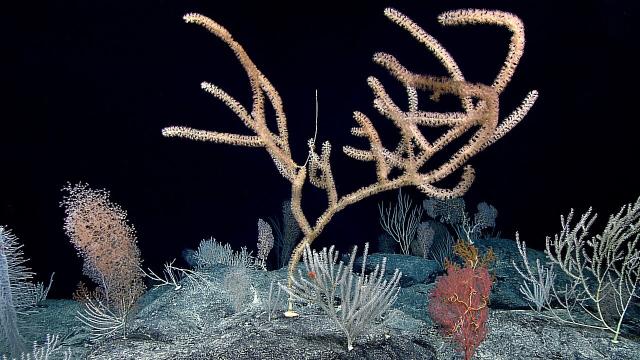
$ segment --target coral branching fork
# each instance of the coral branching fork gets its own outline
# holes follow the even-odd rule
[[[351,130],[353,135],[368,140],[369,149],[359,149],[345,145],[342,152],[356,160],[375,163],[377,180],[345,196],[337,193],[330,161],[331,144],[326,140],[317,153],[314,139],[310,139],[307,160],[301,165],[294,161],[289,147],[287,121],[280,96],[271,83],[252,61],[243,48],[224,27],[204,15],[191,13],[184,16],[185,22],[201,25],[227,44],[241,63],[248,77],[253,101],[250,108],[245,107],[225,91],[210,83],[202,82],[202,88],[228,106],[252,133],[248,135],[210,131],[178,126],[164,128],[162,132],[165,137],[177,137],[242,146],[263,148],[268,152],[281,175],[291,183],[291,204],[293,213],[305,236],[294,249],[289,265],[289,284],[306,245],[313,242],[336,213],[359,200],[381,192],[407,186],[415,186],[427,196],[441,199],[462,196],[469,188],[474,178],[474,169],[465,163],[472,157],[502,137],[521,121],[536,101],[538,94],[535,90],[528,93],[520,105],[503,120],[499,121],[499,97],[511,79],[523,53],[525,43],[523,22],[516,16],[507,12],[472,9],[449,11],[438,16],[441,25],[489,24],[504,27],[512,33],[505,62],[491,85],[467,82],[454,59],[440,43],[405,15],[395,9],[387,8],[384,13],[389,19],[407,31],[436,56],[446,69],[449,77],[437,77],[413,73],[406,68],[393,56],[387,53],[375,53],[373,60],[384,68],[405,87],[408,106],[403,108],[394,101],[377,78],[369,76],[368,83],[374,94],[374,106],[379,113],[391,121],[400,133],[400,140],[394,149],[385,147],[375,126],[364,113],[356,111],[354,117],[358,125]],[[328,199],[325,211],[312,224],[302,210],[303,186],[307,179],[311,184],[325,192]],[[418,90],[429,92],[434,100],[443,94],[460,98],[462,111],[453,112],[430,112],[419,109]],[[452,154],[448,160],[432,169],[425,169],[428,161],[437,153],[468,132],[472,132],[463,146]],[[458,183],[449,188],[439,187],[435,184],[461,168],[462,172]],[[270,130],[267,126],[265,106],[267,100],[275,111],[277,131]],[[430,128],[439,130],[440,136],[430,141],[423,133]],[[287,315],[295,316],[290,307]]]

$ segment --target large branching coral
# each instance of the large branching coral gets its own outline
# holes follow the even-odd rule
[[[472,157],[502,137],[521,121],[537,99],[537,91],[531,91],[517,108],[503,120],[499,122],[499,97],[511,79],[524,50],[524,26],[518,17],[507,12],[469,9],[445,12],[437,18],[442,25],[488,24],[504,27],[512,33],[506,59],[494,81],[489,85],[467,82],[454,59],[437,40],[401,12],[388,8],[384,13],[389,19],[406,30],[437,57],[449,73],[449,77],[437,77],[413,73],[406,68],[392,55],[378,52],[373,58],[405,87],[409,106],[405,110],[395,103],[380,80],[370,76],[368,83],[374,94],[374,106],[380,114],[389,119],[400,133],[400,139],[394,149],[385,147],[378,132],[369,118],[362,112],[353,112],[358,126],[352,129],[352,134],[369,141],[368,150],[346,145],[343,150],[346,155],[360,161],[374,162],[377,180],[349,194],[338,195],[330,159],[331,143],[325,140],[317,152],[315,138],[309,141],[309,153],[304,164],[299,164],[293,159],[288,139],[287,121],[281,98],[272,84],[252,61],[243,48],[224,27],[207,17],[199,14],[187,14],[184,18],[186,22],[200,25],[225,42],[235,54],[246,72],[253,95],[251,107],[247,108],[225,91],[210,83],[202,82],[202,88],[228,106],[253,134],[249,135],[202,130],[181,126],[166,127],[162,132],[165,136],[251,147],[262,147],[269,153],[281,175],[291,182],[293,214],[305,236],[294,249],[289,264],[289,287],[296,267],[306,246],[315,240],[334,215],[346,207],[372,195],[405,186],[415,186],[429,197],[446,198],[462,196],[469,188],[474,178],[474,169],[465,163]],[[312,223],[302,210],[303,186],[307,179],[313,185],[327,193],[328,204],[323,213]],[[453,95],[461,100],[462,112],[431,112],[420,109],[418,90],[430,92],[433,99],[443,95]],[[450,144],[473,130],[465,144],[440,166],[426,170],[428,161]],[[448,188],[435,185],[461,168],[462,172],[459,182]],[[268,129],[265,106],[267,100],[275,112],[277,131]],[[432,141],[427,140],[424,132],[429,129],[446,129],[443,134]]]

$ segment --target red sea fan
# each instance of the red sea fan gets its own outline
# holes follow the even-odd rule
[[[485,325],[488,315],[487,305],[492,282],[491,277],[486,268],[482,267],[474,269],[470,267],[460,268],[449,266],[446,275],[439,277],[435,287],[431,294],[428,308],[431,318],[442,327],[446,334],[453,337],[454,341],[460,345],[465,355],[465,360],[471,359],[475,350],[484,339],[487,333],[487,329]]]

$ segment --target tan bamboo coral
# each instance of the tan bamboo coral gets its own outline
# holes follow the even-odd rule
[[[388,18],[406,30],[437,57],[449,73],[449,77],[437,77],[412,73],[390,54],[376,53],[372,59],[384,68],[406,88],[408,106],[406,110],[394,102],[382,83],[376,77],[369,77],[368,83],[374,94],[374,106],[379,113],[390,120],[398,130],[401,136],[397,146],[391,150],[383,145],[379,134],[370,119],[362,112],[353,112],[358,126],[352,129],[352,135],[367,139],[370,147],[362,150],[348,145],[343,148],[344,154],[357,160],[375,163],[377,179],[372,183],[346,195],[338,195],[330,162],[331,144],[327,141],[322,143],[320,151],[316,152],[315,139],[309,141],[309,154],[305,163],[300,165],[293,160],[288,141],[287,121],[280,96],[273,86],[226,29],[214,21],[200,14],[189,14],[184,17],[186,22],[200,25],[225,42],[232,50],[247,73],[253,96],[252,108],[246,108],[230,95],[214,85],[204,82],[202,88],[227,105],[252,133],[248,135],[201,130],[179,126],[165,128],[162,132],[166,136],[252,147],[262,147],[269,153],[281,175],[291,182],[292,194],[292,212],[304,235],[303,240],[294,248],[289,265],[290,280],[306,245],[313,242],[336,213],[348,206],[374,194],[410,185],[415,186],[428,196],[440,198],[460,197],[467,191],[474,179],[474,169],[469,165],[463,166],[470,158],[499,139],[521,121],[537,99],[537,91],[531,91],[514,111],[502,121],[499,121],[499,96],[510,80],[523,53],[524,45],[524,27],[519,18],[507,12],[470,9],[445,12],[437,18],[444,25],[487,24],[506,27],[512,33],[507,56],[501,69],[491,85],[477,84],[466,81],[461,70],[453,58],[439,42],[398,10],[387,8],[385,14]],[[314,221],[310,221],[302,210],[303,187],[308,178],[311,184],[325,191],[328,199],[327,209]],[[452,95],[461,99],[462,112],[430,112],[419,109],[418,90],[430,92],[435,100],[443,94]],[[426,169],[428,160],[452,142],[470,131],[474,131],[467,142],[444,163],[432,169]],[[275,112],[278,131],[271,131],[267,126],[264,101],[269,101]],[[460,180],[449,189],[434,185],[461,168],[463,169]],[[423,131],[430,128],[445,128],[444,133],[432,141],[428,141]],[[290,304],[288,315],[294,315]]]

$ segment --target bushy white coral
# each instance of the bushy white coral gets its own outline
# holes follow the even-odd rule
[[[545,252],[552,266],[558,266],[569,280],[563,289],[558,289],[554,283],[551,287],[549,297],[535,306],[537,310],[545,310],[541,315],[564,323],[609,331],[613,334],[613,343],[618,342],[623,320],[633,299],[640,298],[639,286],[640,280],[640,197],[636,202],[624,205],[617,214],[610,216],[604,230],[598,235],[590,235],[590,230],[597,216],[590,208],[573,224],[574,214],[573,208],[566,217],[561,216],[562,231],[553,238],[547,237]],[[548,279],[554,270],[538,266],[538,272],[548,272],[536,279],[529,270],[524,282],[535,288],[546,287],[544,278]],[[525,269],[530,269],[526,252],[521,251]],[[581,320],[574,316],[577,311],[587,314],[587,320]],[[552,301],[559,305],[559,309],[551,306]]]

